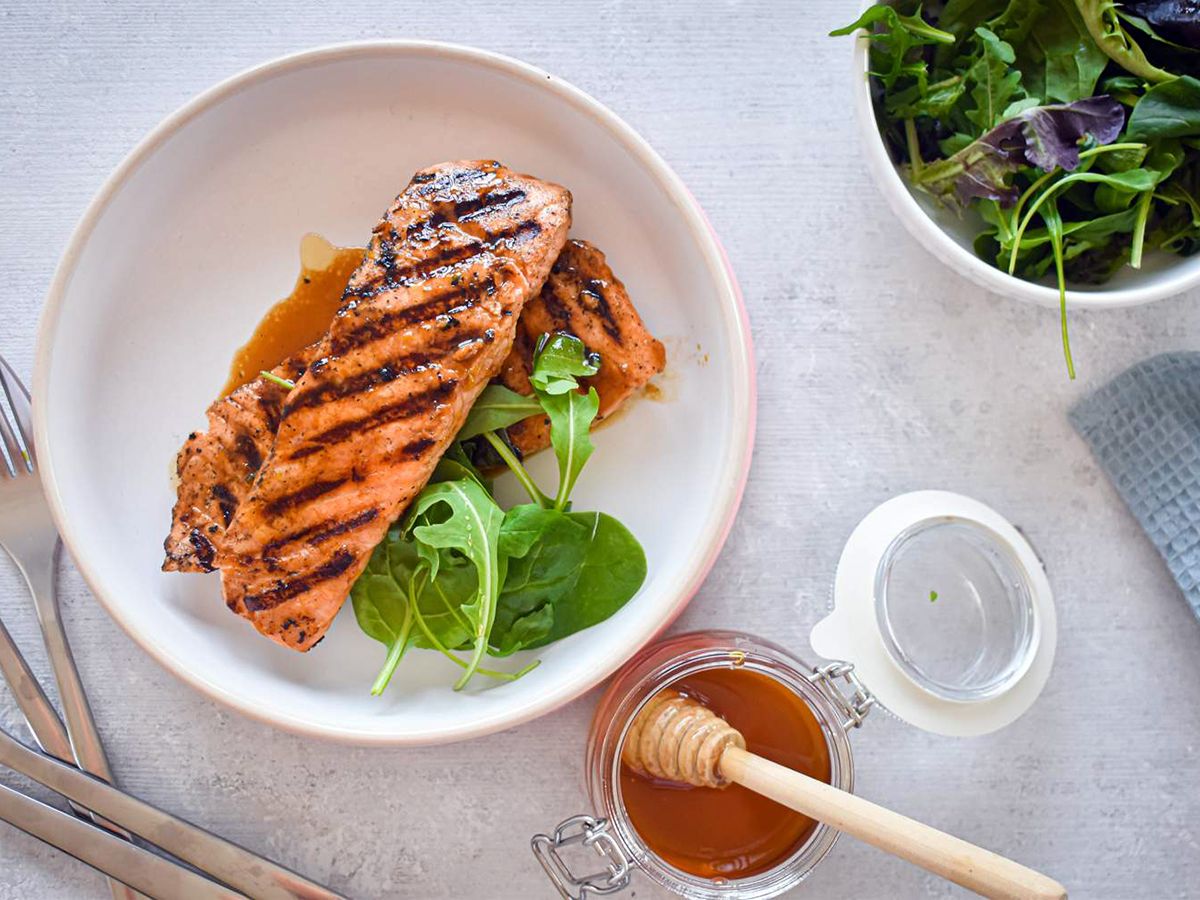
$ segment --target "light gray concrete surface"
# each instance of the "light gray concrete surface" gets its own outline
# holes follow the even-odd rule
[[[852,0],[662,4],[652,2],[406,3],[65,3],[10,0],[0,8],[0,351],[28,375],[37,314],[56,259],[90,196],[126,152],[162,117],[216,80],[274,56],[328,42],[377,37],[424,37],[470,43],[524,58],[577,84],[631,122],[683,176],[721,233],[748,299],[761,393],[757,452],[744,504],[724,554],[677,627],[735,627],[769,636],[807,654],[809,629],[824,611],[841,544],[860,515],[890,495],[925,486],[961,491],[991,502],[1025,530],[1045,557],[1057,596],[1061,635],[1053,678],[1034,710],[997,735],[967,740],[935,737],[879,714],[855,737],[860,793],[1053,873],[1079,898],[1200,897],[1200,630],[1159,560],[1064,418],[1071,401],[1128,365],[1158,351],[1195,347],[1200,321],[1197,292],[1138,310],[1072,315],[1079,382],[1065,380],[1056,315],[985,293],[941,267],[895,221],[866,174],[850,109],[849,43],[823,36],[853,14]],[[141,653],[96,604],[68,563],[61,583],[71,634],[116,771],[127,789],[358,897],[552,897],[526,846],[529,835],[586,806],[579,767],[594,694],[514,732],[451,747],[390,752],[349,749],[287,735],[228,712],[179,683]],[[796,895],[833,898],[939,897],[959,892],[916,869],[846,839]],[[0,824],[0,899],[105,896],[96,873]],[[37,628],[12,570],[0,571],[4,618],[25,647],[38,648]],[[17,727],[13,704],[0,690],[0,722]],[[642,880],[631,896],[660,897]]]

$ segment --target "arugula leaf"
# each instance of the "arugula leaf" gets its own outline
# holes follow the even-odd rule
[[[482,392],[471,409],[455,441],[463,441],[480,435],[487,431],[497,431],[543,412],[541,405],[535,397],[523,395],[497,384],[490,384]]]
[[[551,442],[558,462],[559,482],[553,506],[560,511],[566,509],[575,483],[583,466],[594,450],[590,437],[590,427],[599,410],[599,397],[594,387],[581,395],[577,377],[594,375],[599,369],[599,359],[592,354],[588,354],[582,341],[572,335],[560,334],[544,335],[539,341],[530,378],[538,399],[550,420]]]
[[[559,471],[559,485],[554,501],[555,508],[561,510],[566,509],[575,484],[584,465],[595,449],[590,437],[590,427],[599,410],[599,397],[594,386],[585,395],[574,391],[555,396],[544,396],[542,402],[551,421],[551,442],[557,458]]]
[[[478,667],[486,650],[496,611],[496,600],[504,577],[498,550],[499,531],[505,514],[479,483],[471,479],[439,483],[426,487],[413,503],[408,516],[409,528],[418,545],[418,551],[428,564],[431,580],[438,577],[440,554],[429,554],[434,550],[456,550],[474,566],[477,577],[477,589],[472,600],[461,604],[460,609],[471,625],[473,650],[467,667],[455,686],[458,691],[465,686]],[[439,507],[448,507],[449,516],[435,519],[433,513],[446,512]]]
[[[537,394],[559,395],[579,389],[578,378],[595,375],[599,371],[600,360],[597,354],[588,353],[582,341],[571,335],[563,333],[543,334],[539,340],[535,351],[533,371],[530,376],[530,381]]]
[[[491,481],[484,476],[469,457],[461,443],[453,442],[439,461],[429,483],[467,479],[473,479],[490,494],[492,490]]]
[[[954,36],[931,25],[921,18],[919,6],[915,15],[904,15],[886,3],[878,3],[866,10],[851,24],[831,32],[831,36],[847,35],[860,30],[865,31],[871,43],[870,56],[871,74],[880,79],[889,90],[902,78],[914,78],[919,87],[911,100],[926,94],[928,66],[922,55],[921,48],[931,45],[948,45],[954,43]]]
[[[978,61],[967,71],[967,75],[976,85],[971,94],[976,106],[965,113],[966,117],[976,125],[981,132],[987,132],[998,123],[1013,97],[1020,88],[1022,73],[1009,68],[1016,58],[1013,47],[986,27],[980,26],[974,30],[981,49]]]
[[[1050,237],[1060,296],[1060,319],[1063,350],[1069,379],[1074,380],[1076,376],[1069,340],[1066,298],[1066,285],[1064,269],[1063,240],[1063,222],[1059,212],[1056,199],[1050,198],[1042,211],[1042,217]]]
[[[884,99],[886,111],[899,118],[914,118],[918,116],[925,116],[944,121],[963,95],[968,84],[963,76],[952,76],[936,84],[930,85],[919,81],[902,90],[898,90]]]
[[[1139,141],[1200,136],[1200,81],[1188,75],[1155,85],[1140,98],[1130,114],[1126,136],[1128,140]]]

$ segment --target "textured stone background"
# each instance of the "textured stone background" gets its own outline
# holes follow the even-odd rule
[[[0,352],[28,375],[36,317],[58,255],[90,196],[125,153],[163,116],[216,80],[277,55],[328,42],[380,37],[441,38],[510,53],[563,76],[609,105],[648,138],[690,185],[724,239],[751,308],[761,390],[758,447],[745,502],[725,553],[677,627],[729,626],[765,634],[807,655],[809,630],[824,610],[840,546],[859,516],[890,495],[924,486],[963,491],[993,504],[1022,526],[1045,557],[1057,596],[1061,635],[1055,672],[1036,708],[999,734],[969,741],[935,737],[879,714],[855,737],[860,793],[1052,872],[1080,898],[1200,897],[1195,865],[1200,856],[1200,630],[1155,554],[1066,422],[1065,410],[1080,393],[1150,353],[1194,346],[1200,327],[1197,292],[1142,309],[1072,317],[1079,382],[1065,381],[1055,314],[987,294],[944,269],[901,229],[866,176],[850,108],[849,42],[822,36],[854,13],[851,0],[661,4],[650,2],[406,3],[65,3],[10,0],[0,7]],[[71,634],[115,768],[126,788],[359,897],[547,898],[553,894],[527,851],[528,835],[585,806],[579,764],[594,695],[516,731],[459,746],[399,752],[353,750],[282,734],[223,710],[167,675],[117,629],[67,564],[62,587]],[[941,897],[959,892],[909,866],[846,839],[797,895],[844,898]],[[104,897],[95,873],[0,824],[0,899]],[[0,573],[3,616],[25,647],[38,648],[36,625],[8,565]],[[15,729],[18,719],[5,695],[0,721]],[[642,881],[637,897],[659,896]]]

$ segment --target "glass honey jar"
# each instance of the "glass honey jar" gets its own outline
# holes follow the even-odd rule
[[[770,641],[730,630],[682,634],[642,651],[613,678],[596,709],[586,748],[585,781],[594,815],[577,815],[532,840],[533,852],[563,897],[571,900],[616,893],[627,887],[634,869],[681,896],[703,900],[759,900],[777,896],[801,883],[831,850],[839,832],[732,785],[719,790],[663,782],[635,772],[622,763],[622,747],[641,708],[667,687],[698,699],[744,735],[748,750],[846,791],[853,790],[854,766],[849,736],[877,703],[917,728],[944,735],[980,735],[1006,726],[1031,706],[1047,681],[1054,658],[1056,623],[1050,587],[1038,557],[1021,533],[990,507],[958,494],[925,490],[891,499],[865,517],[848,540],[835,576],[832,610],[812,631],[813,647],[832,661],[815,667]]]
[[[703,849],[681,861],[677,847],[664,844],[652,818],[643,814],[656,802],[622,770],[621,749],[634,717],[649,699],[668,686],[727,692],[726,701],[739,694],[749,704],[763,692],[771,696],[772,729],[778,730],[788,707],[796,711],[794,727],[809,729],[819,745],[809,757],[824,764],[821,779],[843,790],[853,790],[853,758],[847,731],[860,726],[875,700],[844,662],[814,668],[766,640],[727,630],[683,634],[643,651],[615,677],[597,706],[587,745],[585,767],[589,800],[599,816],[577,816],[563,822],[553,834],[534,837],[533,851],[564,898],[615,893],[627,886],[634,865],[659,884],[685,897],[719,900],[754,900],[776,896],[801,883],[836,843],[837,831],[786,811],[786,816],[799,820],[770,830],[789,833],[793,845],[774,852],[766,845],[780,834],[765,835],[753,865],[720,867],[728,860],[705,858]],[[568,849],[577,844],[595,851],[602,865],[601,871],[585,875],[573,872],[567,860]],[[740,720],[720,703],[717,708],[754,743],[754,723]],[[716,865],[706,874],[698,874],[705,861]],[[721,673],[736,673],[737,680],[721,677]]]

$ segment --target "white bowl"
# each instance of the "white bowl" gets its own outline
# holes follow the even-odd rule
[[[755,408],[749,331],[734,279],[696,201],[654,151],[613,113],[569,84],[520,62],[469,48],[422,42],[375,42],[318,49],[277,60],[234,77],[199,96],[158,126],[115,171],[84,214],[54,277],[41,327],[34,385],[37,448],[50,501],[64,539],[93,591],[131,637],[169,670],[223,703],[290,730],[364,744],[436,743],[487,734],[547,713],[601,681],[675,618],[697,589],[724,541],[739,502],[750,460]],[[596,435],[597,450],[574,495],[578,509],[601,508],[621,518],[645,544],[650,572],[641,593],[608,621],[539,652],[543,664],[519,682],[453,694],[456,669],[433,652],[412,652],[381,699],[368,694],[385,649],[362,634],[346,607],[320,647],[305,656],[276,646],[224,608],[216,576],[165,574],[159,570],[173,496],[169,472],[178,447],[220,389],[233,353],[269,305],[292,288],[300,236],[313,229],[342,244],[360,243],[415,169],[442,159],[493,158],[570,187],[575,197],[575,233],[604,248],[651,328],[669,347],[661,401],[641,400]],[[545,453],[533,463],[543,478],[554,469]]]
[[[910,187],[890,157],[876,121],[868,75],[868,39],[861,34],[855,39],[854,62],[854,102],[863,140],[868,167],[891,208],[913,237],[947,266],[991,292],[1055,308],[1060,307],[1059,289],[1049,280],[1036,284],[1010,275],[979,258],[972,249],[973,240],[984,227],[981,219],[971,214],[962,216],[938,206],[930,197]],[[1113,308],[1138,305],[1166,298],[1200,285],[1200,254],[1187,258],[1159,252],[1147,253],[1140,271],[1124,266],[1105,286],[1082,286],[1067,288],[1067,305],[1076,308]]]

